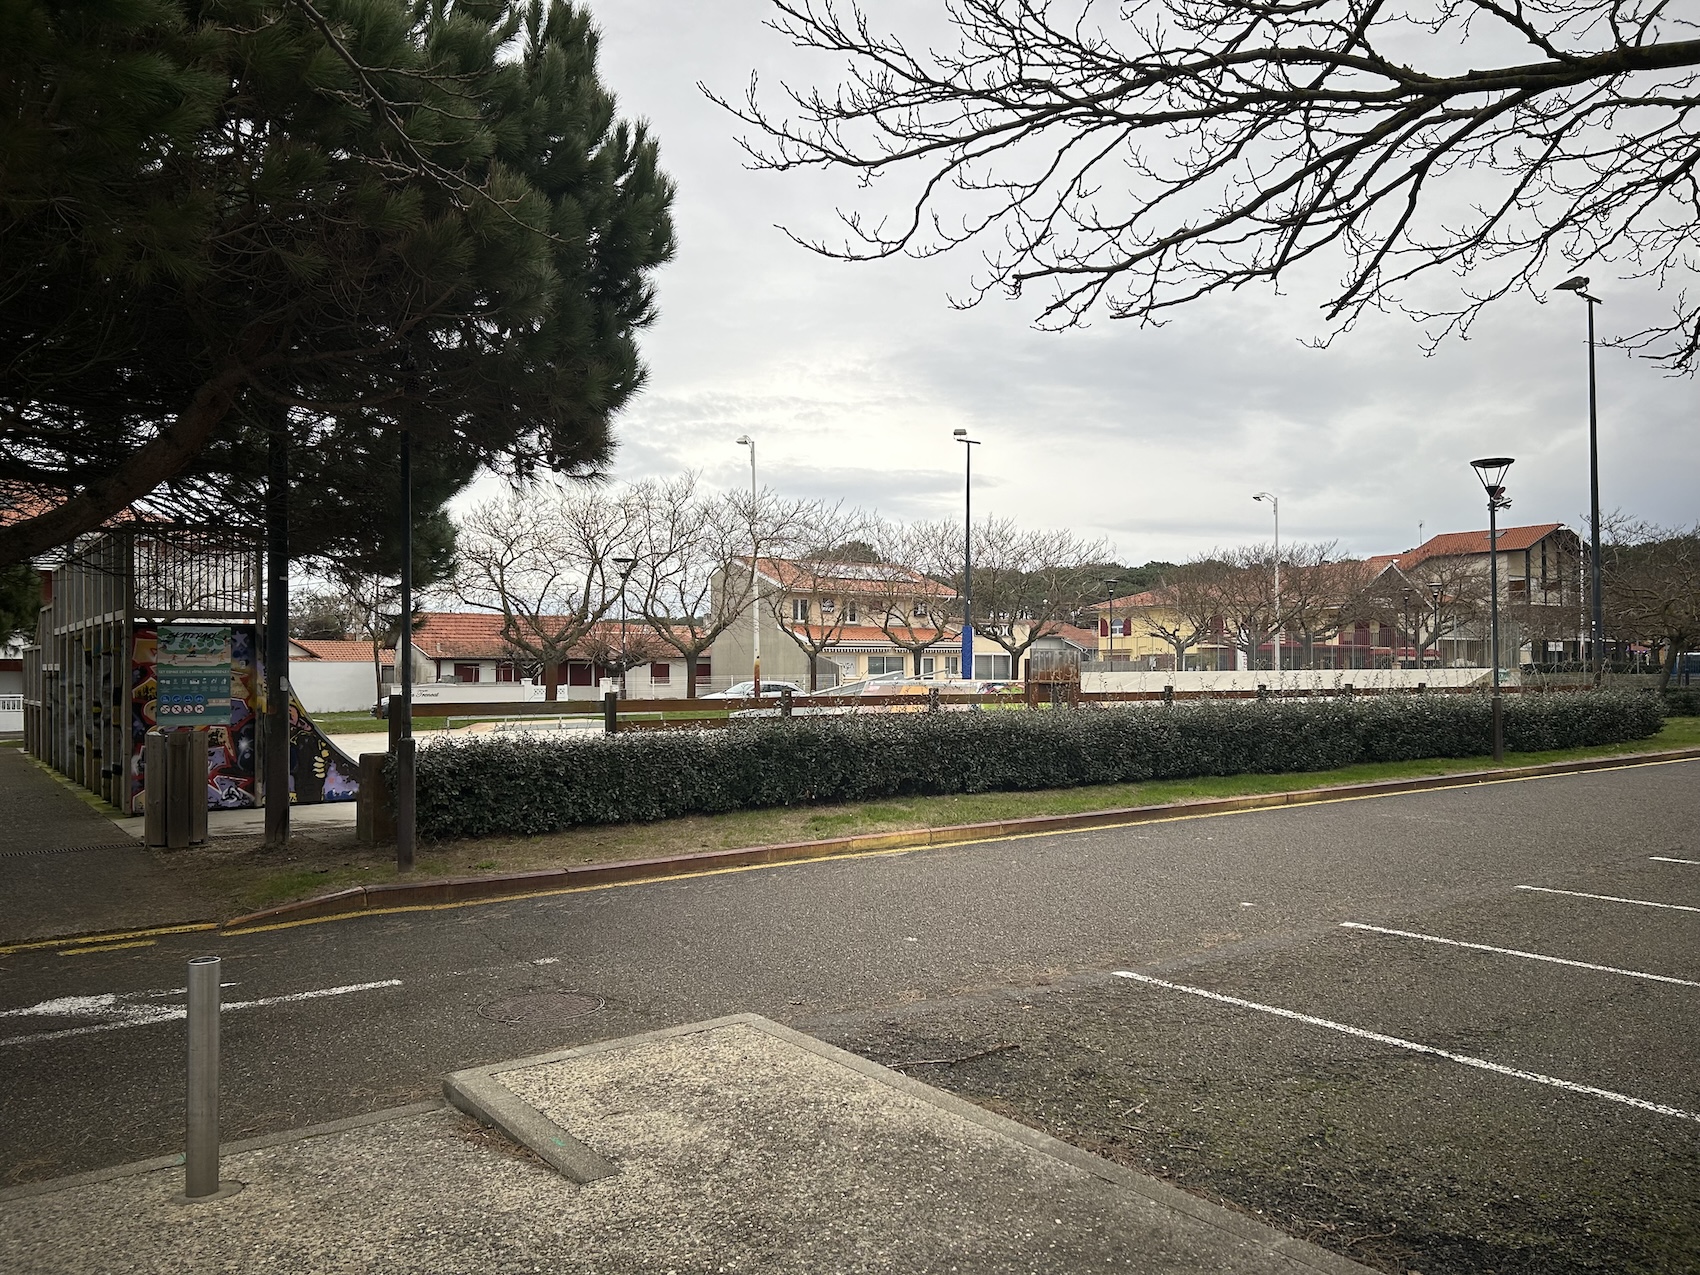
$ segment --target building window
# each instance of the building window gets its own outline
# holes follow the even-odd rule
[[[857,604],[853,601],[846,603],[845,614],[845,619],[847,623],[856,623],[858,620]]]
[[[929,677],[934,676],[936,665],[936,661],[934,656],[923,656],[921,661],[922,675]]]
[[[819,603],[819,610],[824,619],[824,617],[834,614],[836,610],[836,600],[829,598],[822,598]]]
[[[793,598],[791,605],[791,620],[796,623],[807,624],[810,619],[810,609],[809,600],[805,598]]]
[[[867,672],[869,676],[873,676],[891,673],[903,673],[905,669],[905,657],[901,655],[868,655],[867,660]]]
[[[911,613],[914,618],[925,618],[928,616],[927,603],[923,600],[918,599],[913,604]]]
[[[1010,679],[1011,658],[1008,654],[990,655],[978,655],[974,656],[974,675],[976,679],[991,680],[1006,680]]]
[[[501,683],[513,683],[520,680],[518,667],[513,661],[505,661],[497,664],[496,669],[496,682]]]
[[[700,679],[710,678],[712,675],[712,666],[711,661],[705,660],[697,662],[696,669],[696,676]]]
[[[481,666],[476,663],[455,663],[453,667],[454,676],[460,683],[475,684],[480,682]]]
[[[653,684],[670,683],[671,675],[671,664],[667,662],[653,662],[650,668],[650,679]]]
[[[567,665],[567,672],[566,683],[570,686],[590,686],[594,684],[593,669],[592,664],[587,661],[569,661]]]

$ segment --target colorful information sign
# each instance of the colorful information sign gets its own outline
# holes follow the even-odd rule
[[[158,632],[156,663],[156,722],[164,729],[180,726],[229,725],[231,718],[231,631],[229,626],[160,625]]]

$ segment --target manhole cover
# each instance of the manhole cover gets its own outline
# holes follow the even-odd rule
[[[490,1021],[513,1025],[532,1023],[562,1022],[595,1012],[604,1007],[605,999],[591,995],[569,992],[541,992],[508,997],[488,1003],[480,1008],[479,1015]]]

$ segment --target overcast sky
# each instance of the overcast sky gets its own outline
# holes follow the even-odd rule
[[[957,426],[984,441],[975,454],[975,510],[1111,538],[1122,561],[1180,560],[1213,547],[1269,538],[1270,513],[1250,496],[1266,488],[1281,496],[1282,540],[1331,540],[1358,554],[1404,550],[1425,534],[1484,526],[1483,496],[1467,461],[1492,452],[1513,455],[1511,523],[1561,521],[1580,529],[1587,506],[1587,420],[1584,305],[1563,293],[1544,307],[1520,298],[1492,308],[1472,339],[1424,356],[1419,327],[1400,317],[1375,318],[1320,352],[1299,343],[1319,330],[1315,307],[1297,299],[1249,293],[1202,304],[1159,331],[1101,319],[1085,331],[1034,331],[1035,301],[990,299],[971,312],[950,308],[977,264],[971,255],[854,265],[823,260],[789,242],[774,223],[829,234],[840,186],[822,177],[749,172],[735,141],[740,125],[700,96],[698,80],[736,97],[753,69],[767,82],[831,77],[764,29],[762,0],[600,0],[591,7],[603,31],[602,72],[626,115],[647,119],[660,139],[663,165],[676,181],[677,260],[657,273],[660,320],[641,338],[650,384],[620,420],[615,476],[626,480],[698,469],[717,486],[749,481],[740,432],[757,437],[762,482],[785,496],[840,497],[900,518],[961,515],[963,449],[951,440]],[[1697,386],[1616,352],[1601,351],[1602,504],[1667,524],[1699,519]],[[1635,328],[1663,304],[1643,282],[1619,287],[1595,268],[1602,334]],[[901,22],[920,0],[867,0],[876,16]]]

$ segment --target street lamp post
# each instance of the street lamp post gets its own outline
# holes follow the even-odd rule
[[[750,435],[741,435],[735,442],[749,448],[752,498],[751,513],[752,555],[751,560],[752,670],[752,695],[759,700],[761,696],[760,641],[760,604],[757,560],[759,553],[759,540],[757,531],[758,493],[756,471],[756,442]]]
[[[960,655],[960,675],[965,679],[972,680],[974,673],[972,602],[972,545],[971,478],[972,447],[981,444],[967,436],[968,431],[963,428],[953,429],[953,436],[965,446],[965,519],[963,609]]]
[[[1432,598],[1434,615],[1433,634],[1433,641],[1436,651],[1437,665],[1444,667],[1444,658],[1439,646],[1441,623],[1441,605],[1442,583],[1438,581],[1430,581],[1428,587]]]
[[[1280,576],[1279,498],[1268,492],[1254,494],[1253,500],[1261,502],[1266,500],[1271,503],[1274,516],[1274,613],[1273,668],[1278,683],[1281,670],[1282,633],[1281,629]]]
[[[1114,649],[1114,608],[1115,588],[1121,581],[1117,578],[1106,578],[1101,581],[1107,593],[1107,650],[1106,655],[1107,661],[1113,661]]]
[[[617,557],[612,559],[620,574],[619,594],[621,615],[619,668],[620,696],[622,700],[628,698],[627,675],[628,668],[627,621],[628,617],[626,591],[628,580],[635,566],[635,559],[630,557]]]
[[[1492,702],[1493,760],[1497,762],[1503,761],[1503,709],[1500,662],[1497,523],[1497,511],[1511,507],[1503,483],[1504,474],[1515,461],[1511,457],[1491,457],[1471,461],[1487,494],[1490,522],[1490,643],[1493,666],[1492,683],[1493,687]]]
[[[1602,586],[1601,569],[1596,367],[1595,362],[1595,306],[1602,303],[1586,291],[1590,280],[1587,276],[1575,276],[1555,286],[1557,290],[1572,291],[1587,303],[1588,339],[1589,445],[1590,484],[1590,534],[1591,641],[1594,667],[1594,683],[1597,688],[1602,681],[1604,666]]]

